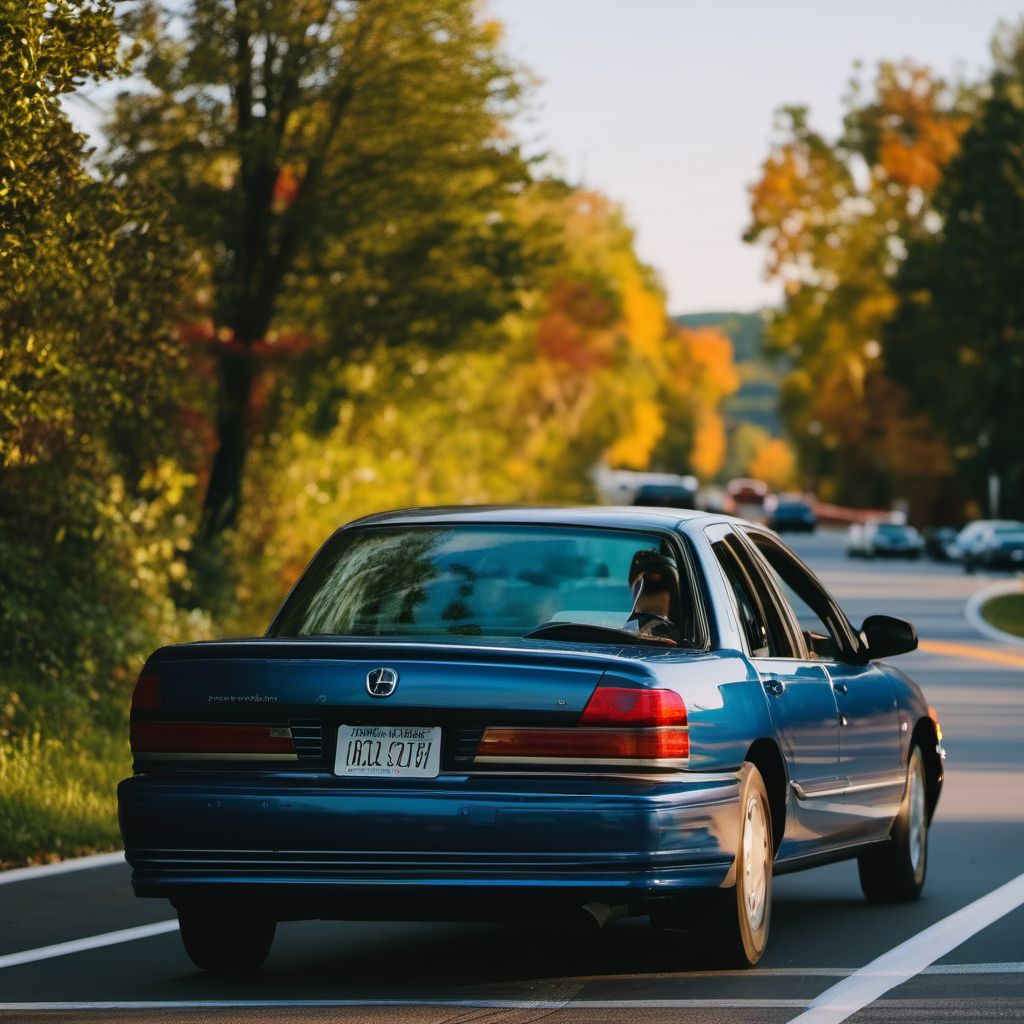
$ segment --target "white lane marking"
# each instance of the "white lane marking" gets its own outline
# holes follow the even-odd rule
[[[659,1009],[742,1008],[746,1009],[801,1008],[808,1005],[807,999],[671,999],[603,1000],[438,999],[391,999],[283,1000],[133,1001],[101,1002],[34,1002],[0,1003],[0,1011],[56,1010],[173,1009],[343,1007],[387,1007],[391,1006],[545,1010],[574,1009],[631,1009],[644,1008]]]
[[[970,938],[1024,903],[1024,873],[950,915],[872,961],[850,976],[828,989],[813,1000],[806,1011],[792,1020],[789,1024],[838,1024],[876,1000],[888,991],[915,976]]]
[[[65,860],[47,864],[31,866],[0,871],[0,885],[16,882],[31,880],[59,874],[125,863],[123,851],[99,854]]]
[[[0,956],[0,969],[67,955],[168,933],[178,929],[178,919],[172,919],[141,926],[129,928]]]

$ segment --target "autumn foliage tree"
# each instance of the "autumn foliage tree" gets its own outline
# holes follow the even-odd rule
[[[968,123],[969,97],[943,83],[924,67],[906,63],[880,65],[869,96],[856,85],[847,98],[843,132],[833,141],[812,128],[805,108],[784,108],[777,119],[779,135],[751,191],[751,222],[745,238],[765,246],[767,274],[784,285],[784,303],[768,320],[766,332],[770,351],[785,357],[791,367],[782,385],[782,412],[796,443],[804,472],[825,497],[877,506],[900,496],[925,506],[950,468],[948,451],[926,415],[910,407],[903,385],[888,372],[882,331],[899,304],[894,282],[909,246],[932,230],[934,193]]]

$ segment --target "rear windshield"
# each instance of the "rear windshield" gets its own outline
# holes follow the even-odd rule
[[[693,646],[697,617],[690,574],[667,539],[648,533],[580,527],[457,525],[453,526],[371,527],[340,531],[322,550],[295,587],[268,633],[273,636],[440,636],[521,637],[550,623],[573,623],[639,632],[641,628],[663,633],[682,646]],[[658,588],[672,590],[666,598]]]

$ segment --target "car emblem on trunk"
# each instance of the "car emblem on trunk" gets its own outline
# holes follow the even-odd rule
[[[391,695],[397,687],[399,677],[397,671],[391,668],[383,667],[369,671],[366,677],[366,687],[369,694],[375,697],[386,697]]]

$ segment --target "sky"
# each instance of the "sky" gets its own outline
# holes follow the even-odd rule
[[[597,189],[622,203],[637,233],[638,254],[660,271],[673,313],[755,309],[778,301],[778,287],[762,280],[762,253],[740,240],[747,221],[747,189],[769,149],[774,111],[784,103],[810,106],[813,127],[833,137],[841,126],[841,102],[857,60],[869,71],[879,61],[910,57],[948,76],[978,77],[990,67],[989,44],[997,22],[1024,18],[1023,0],[778,0],[485,0],[488,11],[505,25],[507,50],[539,78],[528,114],[520,120],[519,131],[531,150],[555,153],[560,172],[573,182]]]

